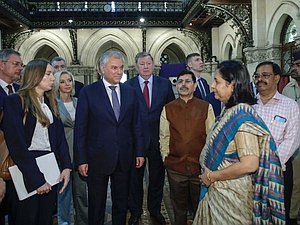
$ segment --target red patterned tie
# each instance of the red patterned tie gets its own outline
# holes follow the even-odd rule
[[[12,85],[8,85],[6,86],[8,89],[8,95],[15,93],[13,91]]]
[[[149,109],[150,107],[149,92],[148,85],[149,81],[144,81],[145,86],[144,84],[143,94],[145,99],[146,104],[148,107]]]

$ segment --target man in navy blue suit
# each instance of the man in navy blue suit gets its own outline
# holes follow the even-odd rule
[[[198,53],[190,53],[186,58],[187,69],[191,71],[195,74],[197,81],[197,87],[194,93],[194,96],[203,100],[205,99],[206,95],[208,95],[210,92],[209,86],[207,82],[204,78],[201,77],[201,73],[203,70],[205,65],[200,54]]]
[[[20,53],[12,49],[4,49],[0,51],[0,111],[2,114],[3,108],[3,101],[4,97],[15,92],[19,89],[19,85],[13,82],[19,78],[23,69],[23,64],[21,58]],[[0,207],[0,225],[5,224],[5,214],[9,211],[8,206],[9,192],[3,200]],[[1,187],[0,190],[5,192],[5,182],[0,182]],[[6,181],[6,186],[13,185],[12,181]],[[0,193],[1,195],[5,193]]]
[[[136,68],[139,74],[139,75],[125,82],[135,89],[139,99],[144,135],[144,139],[146,152],[146,156],[148,160],[149,170],[149,178],[147,206],[153,220],[160,224],[165,224],[165,220],[160,211],[161,209],[165,172],[160,151],[159,140],[159,125],[161,112],[165,104],[175,99],[171,84],[169,80],[153,75],[154,65],[153,58],[149,53],[141,52],[136,55]],[[132,168],[132,173],[129,200],[129,209],[131,213],[128,223],[137,225],[143,210],[142,211],[143,199],[143,180],[145,167],[145,163],[140,169]]]
[[[108,51],[103,54],[100,59],[99,64],[103,79],[85,87],[81,91],[77,106],[74,135],[76,147],[74,157],[75,163],[78,167],[80,174],[88,177],[89,225],[97,225],[104,224],[105,208],[108,182],[109,178],[111,183],[112,207],[112,225],[118,225],[126,224],[126,216],[128,199],[130,176],[130,170],[133,164],[136,168],[140,168],[144,162],[144,148],[142,130],[142,126],[139,114],[139,103],[135,90],[128,85],[120,83],[123,74],[124,64],[124,59],[122,54],[117,51]]]

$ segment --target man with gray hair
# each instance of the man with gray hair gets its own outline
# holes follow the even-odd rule
[[[142,130],[142,126],[139,113],[139,105],[137,95],[133,88],[125,84],[120,83],[123,74],[124,66],[124,57],[119,51],[108,51],[101,55],[99,67],[104,78],[82,89],[77,105],[74,136],[77,147],[75,151],[75,164],[78,168],[81,175],[88,177],[89,225],[95,225],[104,224],[105,210],[108,181],[110,179],[111,185],[112,207],[112,224],[117,225],[126,224],[126,216],[128,200],[130,173],[131,166],[134,164],[136,168],[140,168],[144,162],[144,151]]]
[[[19,78],[23,69],[23,64],[21,58],[20,53],[12,49],[4,49],[0,51],[0,112],[2,115],[3,107],[3,99],[8,95],[14,93],[19,89],[19,85],[13,82]],[[9,204],[8,199],[11,197],[7,196],[11,194],[8,191],[6,196],[3,200],[0,207],[0,225],[5,224],[5,214],[7,214],[9,209]],[[13,185],[12,180],[4,182],[0,177],[0,198],[4,197],[5,189],[5,185],[7,186],[7,190],[11,190],[13,189]],[[1,145],[4,140],[3,133],[1,130]]]
[[[159,224],[166,224],[165,220],[160,210],[162,201],[165,172],[160,152],[159,141],[159,126],[160,116],[164,105],[175,99],[170,81],[166,79],[153,75],[154,63],[151,54],[145,52],[141,52],[136,55],[136,69],[139,75],[125,82],[135,89],[139,100],[140,110],[143,126],[146,155],[148,162],[149,181],[148,186],[148,195],[147,202],[148,210],[152,219]],[[128,222],[131,225],[138,225],[141,216],[143,212],[142,206],[143,204],[143,182],[145,166],[137,169],[136,168],[132,168],[130,192],[129,199],[129,208],[131,215]]]

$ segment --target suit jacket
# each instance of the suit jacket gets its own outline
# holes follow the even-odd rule
[[[57,102],[61,120],[62,120],[64,128],[66,138],[69,148],[69,152],[72,162],[73,160],[73,151],[74,133],[74,129],[75,121],[72,120],[71,116],[67,110],[63,102],[60,97],[57,97]],[[77,105],[77,98],[75,97],[72,98],[74,108],[76,109]]]
[[[148,107],[144,98],[140,85],[139,80],[137,76],[125,82],[129,85],[135,89],[138,96],[139,101],[140,105],[140,111],[142,120],[144,135],[146,149],[148,149],[151,142],[154,144],[154,147],[159,150],[159,130],[160,116],[163,108],[166,104],[175,99],[174,92],[173,94],[172,86],[169,80],[157,76],[153,76],[152,95],[152,99],[150,109]]]
[[[3,111],[3,105],[4,99],[7,95],[7,94],[3,88],[2,87],[1,85],[0,87],[0,111]],[[19,85],[15,83],[12,84],[16,92],[17,90],[18,92],[18,90],[20,86],[21,85]]]
[[[121,96],[120,103],[120,114],[118,122],[115,117],[112,106],[104,86],[103,80],[98,81],[82,89],[78,101],[76,113],[74,137],[75,137],[76,148],[74,149],[75,161],[75,165],[87,164],[91,167],[95,168],[100,172],[107,175],[111,174],[115,169],[118,163],[123,171],[128,171],[133,163],[134,156],[144,156],[144,149],[141,122],[139,115],[139,103],[135,91],[128,85],[120,83],[120,92]]]
[[[26,113],[25,126],[23,123],[24,113],[22,107],[21,98],[16,94],[8,95],[4,100],[4,106],[3,129],[6,142],[11,156],[16,165],[19,167],[23,175],[26,188],[28,192],[35,190],[44,184],[46,181],[43,174],[39,170],[35,158],[42,155],[49,153],[48,151],[29,151],[28,148],[30,147],[37,120],[31,112]],[[70,158],[68,151],[68,146],[65,138],[63,126],[61,120],[53,115],[53,123],[48,128],[50,145],[52,152],[54,152],[61,169],[72,168]],[[45,103],[49,106],[48,100],[45,96]]]
[[[220,102],[219,100],[215,98],[215,96],[214,92],[212,92],[207,95],[206,96],[204,100],[208,102],[212,105],[216,119],[219,116],[222,110],[221,100]]]
[[[200,79],[204,87],[206,94],[207,96],[210,92],[210,90],[209,86],[207,82],[204,78],[200,77]],[[199,89],[199,85],[197,82],[197,87],[194,93],[194,96],[203,100],[205,99],[205,95],[204,97],[202,96],[200,91]]]
[[[75,81],[75,93],[74,97],[78,97],[82,88],[84,87],[84,84],[83,83],[76,80]]]

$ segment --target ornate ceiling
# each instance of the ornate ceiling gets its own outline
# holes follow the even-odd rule
[[[21,32],[25,30],[43,29],[50,28],[67,28],[71,29],[84,28],[117,27],[176,27],[183,30],[202,31],[208,32],[213,27],[217,27],[227,21],[231,20],[232,26],[237,28],[237,32],[240,33],[247,45],[251,45],[252,36],[251,29],[251,0],[170,0],[166,1],[156,0],[149,1],[133,0],[103,1],[85,1],[81,0],[73,1],[65,0],[61,1],[39,0],[0,0],[0,28],[4,34]],[[146,20],[143,22],[139,21],[142,16]]]

